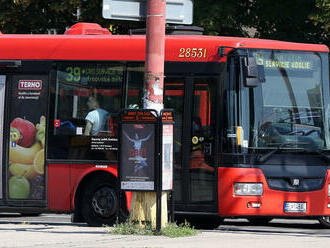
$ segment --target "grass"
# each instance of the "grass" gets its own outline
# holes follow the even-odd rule
[[[169,223],[166,227],[161,230],[161,233],[166,236],[173,238],[178,237],[193,236],[198,234],[199,232],[199,231],[190,226],[191,225],[187,222],[186,222],[179,225],[178,225],[175,223]]]
[[[162,235],[167,236],[172,238],[190,236],[196,235],[200,232],[199,231],[191,227],[189,223],[187,222],[178,225],[175,223],[170,223],[164,228],[159,232],[158,232],[150,226],[152,225],[147,225],[143,228],[140,228],[135,224],[129,221],[124,223],[116,224],[109,232],[110,234],[131,235]]]

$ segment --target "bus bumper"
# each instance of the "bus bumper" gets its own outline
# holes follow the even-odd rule
[[[261,169],[255,168],[218,168],[218,186],[219,214],[222,216],[285,216],[330,216],[330,199],[329,194],[330,174],[330,170],[327,170],[325,181],[321,189],[307,192],[291,192],[269,189],[266,179]],[[262,183],[263,187],[263,193],[259,196],[235,195],[234,188],[234,183]]]

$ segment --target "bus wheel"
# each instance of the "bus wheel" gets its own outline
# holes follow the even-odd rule
[[[330,216],[323,216],[319,218],[318,219],[318,220],[322,226],[326,228],[330,228]]]
[[[266,225],[272,220],[274,219],[270,217],[250,217],[248,218],[247,218],[249,222],[253,225]]]
[[[102,175],[104,176],[97,177],[93,179],[86,184],[85,189],[83,194],[82,205],[82,214],[86,222],[91,226],[113,225],[117,222],[123,221],[126,215],[126,212],[120,203],[120,194],[116,187],[114,183],[112,183],[112,178],[106,175]]]

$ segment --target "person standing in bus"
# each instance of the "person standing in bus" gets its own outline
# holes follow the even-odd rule
[[[102,96],[100,95],[95,95],[97,94],[89,96],[87,103],[87,105],[90,111],[85,118],[86,122],[85,131],[84,130],[84,135],[90,135],[94,136],[98,135],[100,131],[105,131],[106,129],[106,124],[109,114],[108,112],[100,107],[101,104],[102,106]]]

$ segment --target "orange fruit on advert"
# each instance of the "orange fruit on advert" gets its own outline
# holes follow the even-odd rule
[[[33,163],[30,169],[24,176],[29,179],[32,179],[39,175],[43,175],[44,173],[44,149],[41,149],[41,150],[37,152],[34,158]]]

